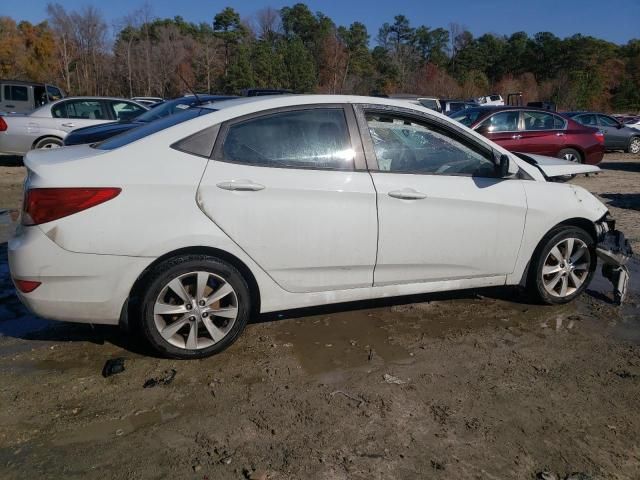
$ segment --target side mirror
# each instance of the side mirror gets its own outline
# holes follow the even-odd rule
[[[619,129],[621,129],[625,126],[621,123],[618,123],[616,128]]]
[[[509,173],[509,169],[510,161],[509,156],[505,154],[501,154],[495,166],[497,178],[503,178],[507,177]]]
[[[475,131],[481,135],[486,136],[490,133],[489,128],[489,126],[485,124],[483,124],[476,128]]]

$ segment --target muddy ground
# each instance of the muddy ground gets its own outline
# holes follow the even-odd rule
[[[308,479],[432,478],[437,479],[530,479],[545,470],[563,478],[576,471],[586,475],[574,478],[640,479],[640,265],[633,260],[632,293],[622,308],[611,305],[608,283],[597,277],[585,296],[567,307],[532,306],[516,289],[479,290],[352,304],[267,315],[257,318],[233,347],[213,358],[191,362],[158,359],[114,328],[48,322],[28,315],[13,296],[6,263],[6,242],[0,250],[0,479],[112,478],[117,479]],[[640,252],[640,158],[610,153],[603,164],[603,175],[575,180],[604,198],[635,246]],[[0,169],[0,207],[15,208],[19,202],[23,168],[7,167]],[[105,379],[100,373],[106,359],[124,357],[126,371]],[[172,383],[143,389],[146,379],[163,376],[173,368],[177,373]],[[0,236],[11,228],[6,221],[0,224]]]

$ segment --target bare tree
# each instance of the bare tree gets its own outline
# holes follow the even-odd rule
[[[271,7],[267,7],[257,12],[255,16],[255,25],[254,30],[257,37],[262,40],[273,42],[277,36],[281,33],[282,28],[281,19],[279,11]]]
[[[62,5],[56,3],[47,5],[47,13],[49,18],[49,22],[56,38],[56,44],[58,48],[59,66],[68,93],[72,90],[71,83],[71,65],[75,58],[77,47],[75,43],[74,28],[73,21]]]

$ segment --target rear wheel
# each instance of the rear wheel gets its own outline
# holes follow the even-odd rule
[[[56,137],[46,137],[37,141],[34,145],[34,149],[47,149],[58,148],[63,146],[63,141]]]
[[[565,160],[577,163],[582,163],[582,158],[580,153],[574,149],[568,148],[562,150],[558,153],[557,157]]]
[[[640,137],[633,137],[630,142],[629,145],[628,149],[628,153],[635,154],[636,154],[640,153]]]
[[[248,286],[241,274],[233,266],[214,257],[205,255],[186,255],[172,259],[157,266],[151,274],[151,281],[143,297],[141,308],[141,329],[145,338],[156,351],[165,356],[185,359],[206,357],[222,351],[234,342],[246,325],[251,311],[251,299]]]
[[[555,229],[545,236],[534,254],[530,267],[527,287],[529,291],[536,300],[549,304],[563,304],[571,301],[584,291],[592,279],[597,263],[594,240],[589,234],[580,228],[567,226]]]

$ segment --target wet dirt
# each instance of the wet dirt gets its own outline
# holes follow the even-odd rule
[[[572,472],[583,472],[597,479],[640,479],[640,261],[632,260],[631,293],[622,308],[612,304],[610,284],[598,275],[585,295],[571,305],[548,307],[530,304],[518,289],[492,289],[419,296],[276,313],[257,318],[231,348],[216,357],[191,362],[159,359],[117,328],[49,322],[29,315],[14,297],[6,263],[6,244],[0,243],[0,478],[241,479],[265,471],[269,479],[369,479],[373,478],[498,479],[533,479],[538,471],[550,470],[562,478]],[[602,195],[636,250],[640,251],[639,203],[628,204],[640,191],[640,160],[626,155],[608,155],[602,176],[573,180]],[[124,356],[126,371],[107,378],[100,376],[105,360]],[[178,372],[170,384],[143,389],[146,379],[161,377],[173,368]],[[0,196],[0,204],[9,209],[19,206]]]

